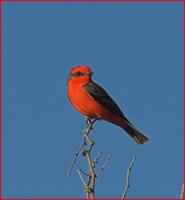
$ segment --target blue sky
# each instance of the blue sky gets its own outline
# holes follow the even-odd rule
[[[135,153],[137,157],[131,176],[131,184],[127,198],[175,198],[179,197],[183,180],[183,3],[64,3],[14,3],[3,2],[3,10],[3,112],[3,197],[30,197],[34,198],[45,197],[71,198],[76,197],[85,197],[80,180],[76,172],[78,168],[87,169],[87,162],[82,156],[78,161],[71,176],[66,175],[67,170],[82,139],[82,131],[85,126],[84,118],[72,108],[66,96],[66,81],[69,71],[73,66],[82,64],[89,65],[94,71],[94,81],[103,86],[120,106],[129,120],[137,127],[150,137],[150,142],[143,146],[137,145],[118,127],[103,121],[96,123],[91,134],[95,144],[93,151],[93,156],[102,151],[103,155],[96,170],[100,169],[110,152],[112,160],[101,177],[96,180],[96,194],[97,198],[108,197],[120,198],[122,192],[127,168]]]

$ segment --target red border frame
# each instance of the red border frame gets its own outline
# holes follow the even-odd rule
[[[52,0],[54,1],[50,0],[2,0],[2,2],[115,2],[113,3],[118,2],[184,2],[184,0]]]
[[[118,2],[172,2],[176,3],[180,2],[184,2],[185,0],[52,0],[54,1],[50,0],[0,0],[0,200],[62,200],[66,199],[71,200],[75,200],[80,199],[78,198],[53,198],[2,198],[2,2],[115,2],[113,3]],[[163,198],[162,200],[177,200],[181,198]],[[96,200],[103,200],[107,199],[109,200],[114,198],[102,198]],[[140,198],[134,199],[129,198],[127,199],[134,200],[143,200]],[[161,199],[150,198],[150,199],[151,200],[159,200]],[[120,198],[115,198],[113,199],[117,200]],[[185,2],[184,4],[184,11],[185,9]],[[184,27],[184,34],[185,32],[185,25]],[[184,71],[184,78],[185,76],[185,69]],[[185,78],[184,80],[184,87],[185,85]],[[185,14],[184,16],[184,22],[185,20]],[[184,41],[184,47],[185,45],[185,39]],[[185,92],[184,94],[184,100],[185,98]],[[185,106],[184,108],[184,114],[185,112]],[[184,131],[185,129],[185,124],[184,126]],[[80,198],[82,200],[82,199],[86,199],[84,198]],[[185,148],[184,146],[184,150],[185,152]],[[149,200],[148,198],[144,198],[147,199]]]
[[[1,200],[84,200],[82,199],[86,200],[86,198],[71,198],[73,199],[67,198],[4,198]],[[182,200],[179,198],[180,199],[176,198],[165,198],[161,199],[157,198],[159,199],[154,198],[148,199],[150,198],[127,198],[125,199],[132,200]],[[96,198],[96,200],[121,200],[121,198]]]
[[[71,198],[73,199],[67,198],[4,198],[1,200],[86,200],[86,198]],[[179,198],[180,199],[176,198],[177,199],[173,198],[165,198],[161,199],[157,198],[159,199],[151,198],[152,199],[146,198],[142,198],[144,199],[138,198],[127,198],[125,199],[132,200],[182,200]],[[121,200],[121,198],[96,198],[96,200]]]
[[[2,4],[0,0],[0,199],[2,199]]]

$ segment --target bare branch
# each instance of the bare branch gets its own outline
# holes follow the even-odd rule
[[[89,138],[87,134],[86,136],[86,140],[88,137],[87,143],[88,141],[89,146],[88,150],[84,151],[86,152],[85,154],[87,158],[89,167],[89,178],[88,183],[87,185],[89,190],[88,190],[91,194],[91,198],[94,199],[95,199],[95,180],[96,176],[94,171],[95,163],[92,161],[90,153],[93,143],[92,142]]]
[[[82,143],[79,149],[76,151],[75,156],[75,157],[72,162],[67,172],[67,175],[70,176],[74,166],[78,158],[81,151],[86,144],[85,139],[87,140],[88,144],[92,144],[90,146],[91,149],[94,144],[94,142],[89,140],[88,136],[90,132],[90,130],[94,127],[92,127],[94,123],[96,120],[97,119],[93,120],[93,121],[87,118],[86,121],[87,127],[84,131],[84,138]]]
[[[84,175],[88,177],[89,176],[86,172],[81,169],[79,169],[80,172],[84,174]]]
[[[97,156],[96,157],[94,162],[97,164],[99,159],[100,159],[100,158],[102,154],[102,152],[99,152]]]
[[[110,161],[111,157],[110,153],[108,157],[108,158],[102,167],[101,170],[97,173],[96,177],[99,177],[102,173],[103,171]]]
[[[93,128],[93,125],[96,120],[97,119],[93,120],[87,118],[86,122],[87,126],[83,132],[83,142],[79,149],[76,151],[74,160],[73,161],[68,171],[68,175],[70,175],[78,157],[79,157],[80,152],[82,152],[82,155],[86,157],[88,162],[89,171],[87,172],[81,169],[78,169],[77,172],[80,178],[82,183],[83,183],[84,189],[86,196],[87,199],[95,199],[95,182],[97,177],[101,175],[105,167],[106,167],[110,160],[110,155],[105,163],[102,167],[97,176],[94,170],[101,156],[102,152],[101,153],[100,151],[93,161],[91,156],[91,152],[92,148],[95,143],[89,137],[90,132]],[[87,176],[86,177],[86,181],[84,180],[83,175]]]
[[[84,131],[84,143],[85,141],[86,140],[89,146],[88,151],[91,151],[92,146],[93,148],[94,142],[95,141],[90,140],[88,136],[90,132],[91,129],[93,129],[93,125],[96,120],[97,119],[93,120],[87,118],[86,121],[87,127]]]
[[[85,144],[84,140],[83,142],[78,150],[76,151],[75,156],[75,157],[72,162],[67,172],[67,175],[70,176],[73,168],[77,160],[77,158],[78,158],[80,153],[82,149],[85,145]]]
[[[85,188],[86,186],[85,182],[80,172],[80,170],[77,170],[77,172],[84,186]]]
[[[135,154],[131,162],[129,167],[128,167],[126,179],[125,187],[122,197],[123,200],[126,196],[127,195],[130,184],[130,174],[133,167],[136,159],[136,155]]]
[[[182,186],[181,192],[180,199],[184,199],[184,183]]]

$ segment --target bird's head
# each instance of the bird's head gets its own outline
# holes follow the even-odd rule
[[[75,82],[79,82],[84,83],[84,84],[89,82],[90,80],[91,82],[91,77],[93,73],[93,72],[90,68],[90,67],[83,65],[79,65],[81,66],[76,66],[72,68],[68,77],[67,84],[71,81]]]

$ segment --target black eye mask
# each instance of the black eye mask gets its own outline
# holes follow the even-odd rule
[[[68,76],[67,83],[68,85],[69,80],[71,80],[73,78],[83,76],[90,76],[94,73],[91,71],[86,73],[80,72],[82,71],[78,71],[74,73],[72,73]]]

